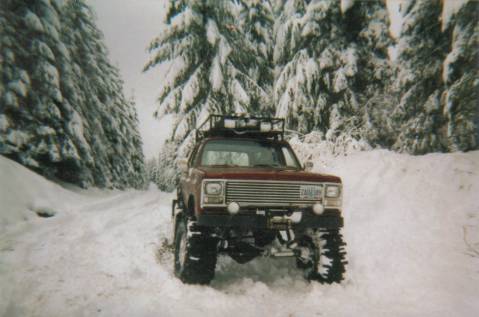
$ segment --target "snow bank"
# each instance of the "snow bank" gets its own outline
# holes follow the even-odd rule
[[[317,164],[325,164],[330,161],[334,161],[337,156],[346,156],[353,153],[357,153],[363,151],[368,151],[372,149],[368,143],[362,140],[357,140],[349,135],[343,134],[333,139],[327,139],[328,135],[326,135],[326,140],[321,132],[314,132],[300,136],[294,136],[289,142],[302,162],[309,160],[313,160]]]
[[[479,152],[411,156],[384,151],[348,152],[335,156],[319,150],[321,145],[308,144],[308,149],[317,171],[336,174],[342,177],[344,185],[344,231],[349,261],[346,279],[342,284],[329,286],[306,282],[292,260],[258,259],[242,266],[226,258],[219,258],[215,279],[209,287],[184,285],[174,277],[172,264],[170,203],[173,196],[156,191],[113,193],[94,197],[62,218],[58,217],[2,241],[0,252],[0,315],[15,316],[242,316],[477,316],[479,312],[477,297],[479,290],[479,203],[476,197],[479,190]],[[37,196],[41,190],[62,199],[74,195],[12,164],[8,176],[18,184],[8,192],[29,192],[29,197]],[[28,201],[19,194],[8,204],[26,206]],[[2,172],[10,161],[2,160]],[[2,192],[5,185],[2,173]]]
[[[472,316],[479,312],[479,305],[475,297],[479,289],[479,277],[478,273],[479,257],[473,253],[468,245],[472,245],[479,251],[479,203],[475,197],[479,189],[479,152],[414,156],[402,155],[384,151],[362,152],[325,161],[315,169],[340,175],[344,182],[345,238],[348,243],[350,283],[367,298],[371,305],[393,315]]]
[[[59,213],[67,212],[72,204],[78,201],[79,197],[74,193],[66,190],[60,186],[44,179],[43,177],[29,170],[17,163],[0,155],[0,232],[5,232],[8,226],[12,226],[20,222],[29,222],[39,217],[37,216],[46,217],[53,216]]]

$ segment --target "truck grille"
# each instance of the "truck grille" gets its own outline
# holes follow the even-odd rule
[[[320,184],[283,182],[271,181],[227,181],[226,186],[226,204],[234,201],[238,203],[243,207],[254,206],[297,206],[314,204],[318,200],[311,200],[301,199],[300,194],[300,189],[301,185],[314,185],[321,186]]]

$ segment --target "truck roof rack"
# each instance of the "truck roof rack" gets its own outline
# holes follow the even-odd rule
[[[244,137],[264,139],[284,140],[285,124],[285,120],[281,118],[260,117],[233,115],[221,115],[213,114],[208,117],[196,130],[195,136],[197,141],[203,138],[210,137],[224,136],[231,137]]]

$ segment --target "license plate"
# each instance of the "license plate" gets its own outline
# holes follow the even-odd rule
[[[268,219],[268,225],[267,225],[269,229],[282,230],[286,230],[291,228],[291,220],[283,217],[272,217]]]
[[[310,200],[320,200],[321,198],[321,188],[320,186],[308,185],[304,185],[300,186],[300,197],[301,199]]]

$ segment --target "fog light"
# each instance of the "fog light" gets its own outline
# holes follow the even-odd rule
[[[232,202],[228,204],[227,208],[228,212],[232,214],[236,214],[238,213],[240,209],[240,205],[239,204],[235,202]]]
[[[313,212],[318,215],[321,215],[324,211],[324,207],[321,203],[317,203],[313,205]]]
[[[325,199],[324,202],[325,206],[338,207],[340,206],[340,200],[336,199]]]

